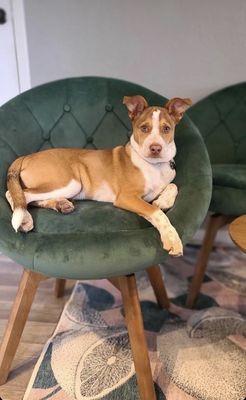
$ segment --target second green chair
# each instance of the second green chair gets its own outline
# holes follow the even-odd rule
[[[210,214],[201,250],[197,260],[195,271],[188,296],[187,301],[187,307],[193,307],[198,296],[204,276],[210,252],[213,246],[214,240],[219,228],[231,221],[238,216],[246,213],[246,83],[241,83],[225,88],[210,95],[193,106],[187,113],[199,129],[205,141],[212,165],[213,185],[212,197],[210,205]]]

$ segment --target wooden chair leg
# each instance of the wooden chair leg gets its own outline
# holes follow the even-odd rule
[[[151,370],[150,363],[144,329],[141,311],[138,294],[135,276],[134,274],[118,278],[122,295],[126,323],[129,335],[138,384],[139,391],[141,400],[156,400],[154,385]]]
[[[0,349],[0,385],[4,384],[8,377],[12,362],[18,347],[22,333],[24,329],[33,300],[40,281],[47,278],[42,275],[29,270],[24,270],[19,286],[18,290],[11,312],[10,316]]]
[[[162,275],[160,267],[157,265],[158,266],[154,266],[147,268],[147,270],[148,276],[154,292],[159,306],[162,308],[168,309],[170,307],[170,303],[167,294]]]
[[[55,284],[55,295],[58,299],[59,298],[64,296],[66,281],[66,279],[56,279]]]
[[[215,214],[215,215],[210,216],[206,229],[201,249],[199,253],[195,267],[195,271],[192,280],[189,290],[186,302],[186,306],[189,308],[195,307],[194,306],[200,291],[201,286],[203,281],[208,260],[210,253],[211,252],[216,235],[219,229],[223,226],[229,221],[229,217],[224,215],[219,215]]]

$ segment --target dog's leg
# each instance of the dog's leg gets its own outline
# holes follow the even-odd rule
[[[74,211],[74,206],[72,202],[67,199],[63,198],[59,198],[61,199],[56,199],[42,200],[31,202],[30,204],[35,206],[43,208],[52,209],[58,212],[65,214],[72,213],[70,212]]]
[[[176,185],[172,183],[165,188],[159,196],[153,203],[155,205],[161,209],[163,210],[167,210],[173,207],[175,201],[178,193],[178,189]]]
[[[12,211],[14,210],[14,206],[12,197],[9,191],[6,191],[5,195],[8,202],[9,203],[12,210]]]
[[[183,248],[182,243],[177,232],[170,222],[167,216],[154,204],[150,204],[141,199],[136,196],[119,195],[114,204],[117,207],[125,209],[134,212],[148,220],[151,224],[157,228],[160,234],[164,249],[168,251],[170,255],[179,256],[183,254]]]

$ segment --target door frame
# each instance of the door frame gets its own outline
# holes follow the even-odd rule
[[[12,17],[14,36],[15,48],[17,64],[17,69],[19,84],[19,88],[20,92],[26,91],[31,88],[30,62],[29,61],[28,45],[26,27],[25,11],[24,4],[24,0],[10,0],[11,7],[12,13]]]

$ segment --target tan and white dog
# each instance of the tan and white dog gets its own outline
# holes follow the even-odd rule
[[[177,232],[163,211],[173,207],[178,191],[176,185],[172,183],[176,173],[172,161],[176,153],[174,138],[175,125],[179,122],[187,108],[191,105],[191,99],[174,98],[162,107],[149,107],[144,97],[140,96],[124,97],[123,103],[127,106],[129,116],[132,121],[132,134],[130,140],[126,145],[104,150],[90,150],[70,148],[63,148],[51,149],[18,158],[13,162],[8,171],[6,197],[13,211],[12,220],[12,225],[16,232],[19,230],[27,232],[33,229],[33,222],[31,214],[26,210],[29,203],[38,207],[49,208],[64,213],[70,213],[75,209],[71,200],[79,200],[88,199],[113,203],[117,207],[134,212],[145,218],[159,230],[164,249],[174,256],[182,255],[183,251],[182,244]]]

